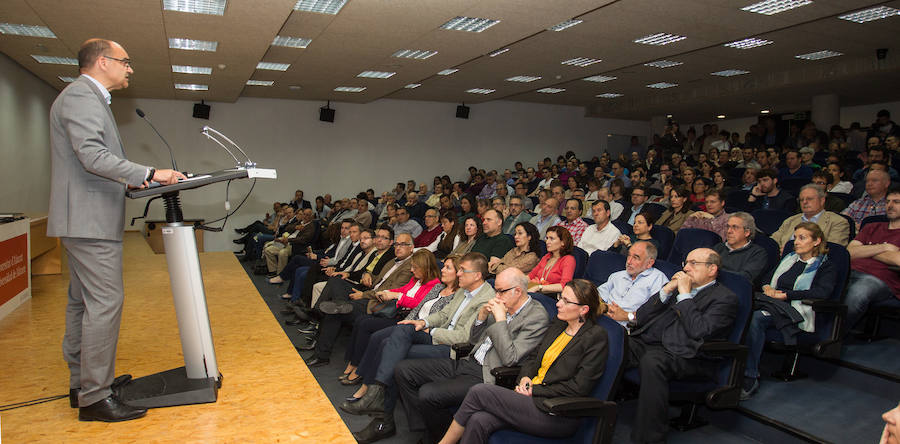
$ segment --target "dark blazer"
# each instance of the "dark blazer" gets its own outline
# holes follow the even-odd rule
[[[561,352],[546,373],[542,383],[532,387],[532,396],[537,407],[543,411],[547,411],[543,404],[544,399],[558,397],[579,397],[588,395],[602,376],[608,356],[608,336],[606,330],[590,320],[586,320],[584,324]],[[523,364],[518,379],[525,377],[533,378],[537,375],[544,354],[558,336],[565,330],[567,323],[556,319],[548,328],[540,344]]]
[[[391,246],[379,259],[374,268],[372,273],[373,277],[380,275],[384,265],[392,261],[395,257],[394,249]],[[350,272],[348,280],[359,282],[366,270],[366,268],[376,256],[374,254],[365,265],[365,266],[356,271]]]
[[[659,339],[666,350],[682,358],[693,358],[706,340],[726,339],[733,325],[737,313],[738,298],[730,289],[717,282],[695,294],[694,298],[677,302],[677,294],[671,294],[665,303],[661,302],[658,292],[639,308],[635,314],[635,321],[632,325],[630,336],[641,339],[641,335]]]

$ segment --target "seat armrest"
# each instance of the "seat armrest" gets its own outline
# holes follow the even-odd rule
[[[495,378],[500,377],[517,377],[521,369],[521,366],[511,366],[509,367],[497,367],[493,368],[490,372]]]
[[[803,305],[811,306],[815,312],[828,313],[846,314],[847,308],[844,304],[833,300],[815,299],[803,299],[802,302]]]
[[[698,352],[711,356],[723,357],[734,356],[739,353],[744,346],[726,341],[715,341],[711,342],[706,342],[699,348]]]
[[[542,404],[548,409],[551,414],[563,416],[583,416],[592,417],[603,416],[609,413],[610,409],[614,412],[617,407],[616,402],[602,400],[591,397],[558,397],[545,399]]]
[[[459,343],[451,345],[451,349],[455,352],[456,359],[459,359],[468,355],[473,350],[474,346],[469,343]]]

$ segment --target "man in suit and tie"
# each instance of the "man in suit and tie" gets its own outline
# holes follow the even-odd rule
[[[707,248],[692,250],[688,255],[682,271],[675,273],[670,281],[635,312],[629,315],[630,331],[626,364],[628,368],[637,367],[640,372],[640,386],[637,412],[631,435],[632,441],[638,443],[665,441],[668,427],[669,380],[693,376],[713,376],[717,363],[698,357],[698,350],[706,340],[724,340],[733,326],[738,306],[738,298],[731,290],[716,282],[721,260],[717,252]]]
[[[151,181],[172,185],[185,176],[176,171],[140,165],[127,160],[110,107],[112,90],[127,88],[132,68],[128,54],[121,45],[108,40],[92,39],[83,43],[78,52],[80,77],[63,90],[52,105],[50,115],[51,141],[51,187],[47,236],[60,237],[68,258],[70,277],[63,352],[70,370],[70,405],[79,408],[79,419],[83,421],[122,421],[142,417],[147,411],[131,407],[118,400],[110,388],[114,378],[115,355],[124,297],[122,270],[122,242],[125,214],[125,187],[144,187]]]

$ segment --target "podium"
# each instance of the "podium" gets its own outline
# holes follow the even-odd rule
[[[166,225],[161,228],[185,366],[127,381],[113,387],[120,399],[135,407],[154,408],[181,405],[217,402],[217,390],[221,387],[222,376],[218,369],[211,331],[193,224],[184,221],[179,195],[180,191],[192,189],[219,182],[258,176],[252,173],[256,169],[239,167],[191,177],[174,184],[126,192],[127,197],[134,199],[149,197],[163,199],[166,212]]]

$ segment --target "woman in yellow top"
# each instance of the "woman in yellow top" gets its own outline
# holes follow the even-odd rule
[[[440,443],[486,443],[494,431],[504,428],[512,428],[531,435],[553,438],[567,437],[573,435],[581,422],[580,418],[549,415],[543,404],[543,399],[559,397],[587,397],[603,373],[608,353],[606,330],[594,323],[594,317],[606,313],[606,306],[600,299],[596,288],[591,282],[578,278],[566,284],[557,301],[558,318],[548,329],[540,345],[524,363],[519,375],[519,382],[514,391],[491,384],[480,384],[471,388]]]

